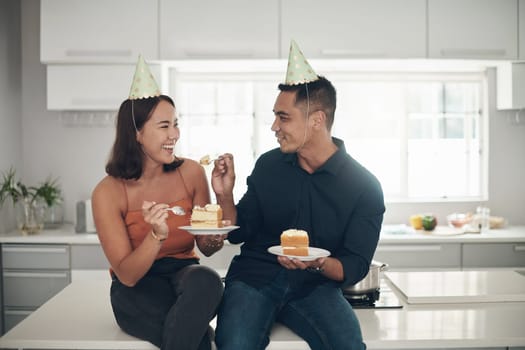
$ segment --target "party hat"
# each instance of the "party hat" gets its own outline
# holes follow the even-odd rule
[[[160,91],[156,82],[148,66],[141,55],[139,55],[135,73],[129,95],[129,99],[133,100],[154,97],[160,95]]]
[[[319,79],[319,78],[307,61],[297,44],[294,40],[291,40],[285,84],[288,85],[296,85],[311,82]]]

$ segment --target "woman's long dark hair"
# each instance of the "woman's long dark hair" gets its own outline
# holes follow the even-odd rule
[[[165,101],[176,107],[173,101],[169,96],[163,95],[159,95],[161,96],[142,99],[132,100],[127,99],[120,106],[117,117],[116,136],[110,156],[106,166],[106,170],[107,174],[118,178],[139,180],[143,172],[143,164],[144,154],[141,146],[136,139],[136,131],[140,131],[151,116],[153,111],[160,101]],[[173,171],[183,163],[183,160],[176,158],[172,163],[163,165],[164,171]]]

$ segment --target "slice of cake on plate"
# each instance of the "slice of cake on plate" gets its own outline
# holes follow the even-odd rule
[[[218,228],[223,227],[222,221],[223,219],[223,215],[222,208],[217,204],[208,204],[203,207],[198,206],[198,205],[193,208],[191,218],[191,226],[197,228]]]
[[[283,254],[287,255],[302,256],[309,256],[309,251],[308,247],[309,245],[309,238],[307,232],[303,230],[293,229],[289,229],[284,231],[283,231],[280,237],[282,250]]]

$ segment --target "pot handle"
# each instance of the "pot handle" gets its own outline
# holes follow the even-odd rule
[[[379,266],[379,270],[382,271],[388,270],[389,266],[387,263],[385,263],[375,260],[373,260],[372,263],[372,265]]]

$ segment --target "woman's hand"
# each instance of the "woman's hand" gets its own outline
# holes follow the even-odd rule
[[[222,234],[218,235],[200,235],[195,237],[196,242],[199,249],[205,256],[210,256],[222,248],[224,244],[224,240],[227,238],[228,234]]]
[[[152,229],[156,236],[163,240],[167,238],[169,233],[168,224],[167,226],[166,220],[168,216],[167,208],[170,207],[166,204],[158,204],[155,202],[144,201],[142,207],[142,211],[145,222],[150,224],[152,227]]]

